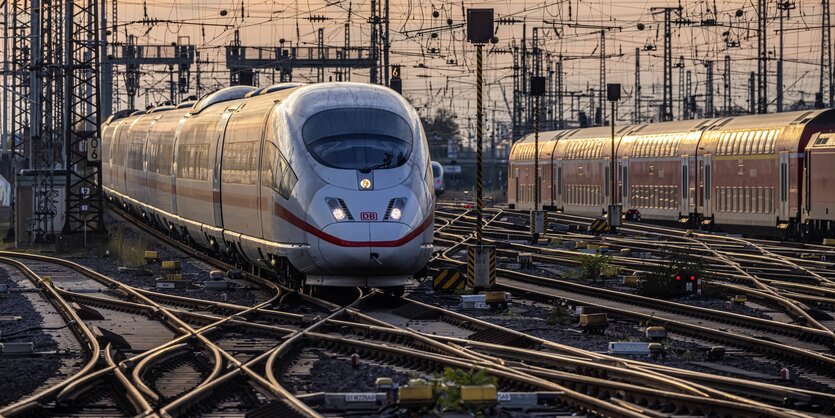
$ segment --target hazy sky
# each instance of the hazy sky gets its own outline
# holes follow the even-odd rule
[[[527,22],[529,41],[533,27],[538,27],[544,54],[564,55],[566,91],[579,91],[599,85],[599,26],[612,27],[607,33],[607,82],[622,82],[627,96],[631,95],[635,79],[635,48],[658,46],[655,51],[641,51],[643,96],[660,96],[663,42],[662,16],[651,14],[651,7],[678,6],[678,2],[597,0],[583,1],[485,1],[391,0],[392,64],[403,64],[404,92],[418,107],[433,108],[440,106],[452,107],[462,118],[475,114],[474,49],[464,41],[463,10],[470,7],[493,7],[497,17],[511,17]],[[231,42],[234,28],[241,28],[243,45],[276,45],[280,39],[307,44],[315,43],[317,28],[324,27],[326,45],[342,46],[344,23],[350,22],[352,45],[366,44],[369,37],[370,0],[350,0],[323,2],[319,0],[265,1],[180,0],[168,1],[118,0],[118,41],[125,41],[125,32],[138,36],[140,43],[170,43],[185,35],[199,47],[203,56],[215,62],[207,68],[216,72],[202,76],[204,80],[216,78],[218,85],[228,82],[221,47]],[[714,60],[715,106],[721,106],[723,59],[726,54],[732,57],[732,83],[736,105],[746,107],[748,73],[756,70],[757,4],[750,1],[686,1],[681,3],[683,18],[692,20],[695,25],[675,26],[672,42],[674,60],[683,55],[686,69],[693,71],[693,93],[700,96],[706,90],[704,60]],[[786,103],[800,99],[802,90],[810,102],[818,88],[821,30],[821,3],[817,1],[797,1],[784,23]],[[500,84],[504,86],[508,101],[512,100],[511,54],[486,53],[488,112],[495,108],[498,120],[508,118]],[[769,63],[769,101],[775,99],[778,14],[775,1],[768,1],[768,49],[776,60]],[[522,24],[498,26],[499,48],[521,43]],[[165,90],[168,77],[161,73],[162,68],[145,68],[144,85]],[[315,74],[298,71],[294,80],[315,80]],[[354,70],[353,81],[367,80],[367,70]],[[699,22],[714,18],[720,26],[701,26]],[[675,70],[672,77],[677,90],[679,72]],[[309,20],[312,15],[329,19],[318,22]],[[728,47],[723,32],[728,32],[727,40],[740,46]],[[162,93],[151,94],[151,99],[164,100]],[[142,22],[147,18],[159,23]],[[624,106],[632,111],[630,102]],[[262,84],[269,82],[262,76]]]

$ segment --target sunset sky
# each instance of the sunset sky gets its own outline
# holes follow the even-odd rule
[[[628,102],[623,105],[630,110],[634,79],[635,48],[656,45],[656,51],[641,51],[643,96],[648,105],[650,96],[661,97],[663,34],[662,16],[651,14],[651,7],[680,5],[675,2],[651,1],[578,0],[539,2],[503,1],[453,2],[434,0],[391,0],[392,64],[403,64],[404,92],[423,113],[441,106],[453,109],[461,118],[475,114],[474,48],[464,40],[463,9],[473,7],[494,7],[497,17],[510,17],[526,21],[530,40],[532,27],[539,27],[543,54],[564,55],[566,91],[584,91],[599,84],[599,37],[596,26],[612,27],[607,36],[607,82],[622,82]],[[344,23],[350,22],[352,46],[368,44],[370,0],[345,0],[326,3],[317,0],[269,1],[180,0],[176,1],[118,0],[117,41],[124,42],[126,33],[138,36],[138,43],[167,44],[185,36],[200,49],[202,56],[212,61],[202,79],[220,86],[228,82],[222,47],[231,41],[235,27],[241,29],[243,45],[275,46],[282,39],[303,45],[315,44],[317,28],[325,27],[326,45],[342,46]],[[686,70],[693,70],[693,94],[702,95],[706,87],[703,61],[714,60],[715,106],[721,108],[723,57],[731,55],[734,104],[746,108],[748,73],[756,70],[756,3],[745,1],[682,1],[682,17],[697,24],[673,28],[673,58],[684,57]],[[800,99],[804,91],[806,101],[813,101],[819,80],[821,5],[819,1],[798,1],[785,20],[785,83],[787,104]],[[500,86],[504,86],[508,101],[512,100],[511,55],[491,53],[492,45],[485,49],[488,114],[495,108],[498,120],[509,119]],[[767,13],[769,50],[775,59],[769,65],[769,101],[775,101],[778,27],[776,2],[770,1]],[[161,68],[144,68],[143,87],[151,88],[149,102],[163,100],[168,78]],[[499,48],[521,43],[522,23],[498,26]],[[294,81],[315,80],[315,72],[296,71]],[[356,69],[351,77],[355,81],[367,81],[368,71]],[[674,97],[678,97],[678,70],[673,71]],[[721,26],[701,26],[698,22],[714,18]],[[729,42],[739,42],[739,47],[727,47],[723,33],[727,30]],[[320,23],[309,20],[312,15],[329,19]],[[270,78],[262,76],[261,84],[268,84]],[[137,104],[144,104],[144,97],[138,97]],[[108,19],[112,15],[108,1]]]

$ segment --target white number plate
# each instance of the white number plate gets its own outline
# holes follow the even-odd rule
[[[368,393],[355,393],[353,394],[345,394],[345,402],[376,402],[376,394]]]
[[[504,392],[499,392],[497,395],[497,400],[500,402],[507,402],[511,400],[511,396],[510,393]]]
[[[489,305],[487,303],[483,302],[476,302],[475,301],[474,306],[476,309],[489,309]]]

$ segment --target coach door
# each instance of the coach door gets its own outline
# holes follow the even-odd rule
[[[556,208],[561,210],[564,208],[563,193],[563,159],[555,159],[554,162],[554,171],[553,169],[554,176],[552,184],[554,188],[555,202],[554,204]]]
[[[628,159],[623,158],[619,164],[620,178],[618,183],[621,195],[621,200],[622,210],[626,211],[633,208],[630,205],[628,193],[629,172],[628,165]]]
[[[779,219],[783,222],[787,222],[790,218],[789,211],[790,213],[789,190],[790,175],[789,166],[789,155],[786,151],[779,154],[779,171],[780,175],[779,177],[778,204],[779,211],[778,212]]]
[[[703,159],[703,177],[699,181],[703,184],[701,192],[702,196],[702,207],[698,208],[705,217],[711,217],[712,215],[712,179],[713,176],[712,171],[712,156],[706,155]]]
[[[683,215],[688,215],[691,211],[690,175],[689,168],[689,156],[685,156],[681,158],[680,183],[681,190],[677,197],[680,203],[679,211]]]
[[[223,227],[221,196],[221,189],[222,159],[225,131],[232,114],[237,110],[237,107],[229,107],[223,114],[221,119],[218,124],[217,133],[217,139],[214,143],[216,147],[213,173],[212,180],[213,201],[215,224],[216,227]]]

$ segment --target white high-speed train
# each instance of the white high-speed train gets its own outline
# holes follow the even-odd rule
[[[375,287],[398,290],[415,275],[425,273],[432,252],[434,193],[428,146],[417,112],[399,95],[385,87],[353,83],[328,83],[311,85],[282,84],[260,89],[242,86],[229,87],[206,96],[196,103],[113,116],[102,127],[104,189],[110,199],[180,238],[238,260],[273,269],[290,285]]]

